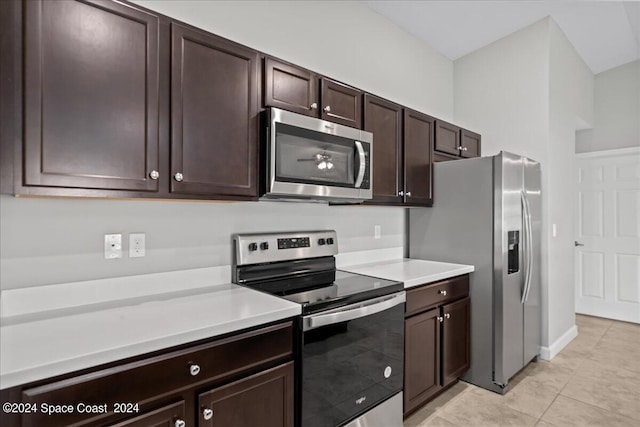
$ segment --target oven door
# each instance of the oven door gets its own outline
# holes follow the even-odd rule
[[[270,119],[268,137],[269,143],[268,180],[267,197],[290,196],[305,198],[332,199],[354,199],[363,200],[372,198],[370,172],[372,134],[360,130],[273,108],[270,112]]]
[[[363,414],[402,390],[403,378],[404,316],[405,291],[340,308],[303,317],[302,382],[302,426],[307,427],[325,427],[342,425]],[[398,424],[402,422],[401,408],[398,415]]]

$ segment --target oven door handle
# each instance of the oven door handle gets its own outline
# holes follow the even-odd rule
[[[355,304],[331,311],[327,313],[321,313],[303,318],[303,330],[306,331],[320,327],[352,320],[364,317],[387,310],[405,302],[406,298],[405,291],[399,293],[374,299],[363,303]]]

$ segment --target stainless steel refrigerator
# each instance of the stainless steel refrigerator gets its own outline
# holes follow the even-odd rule
[[[434,207],[430,209],[411,209],[408,217],[409,255],[412,258],[469,264],[476,266],[470,281],[471,311],[471,367],[463,380],[499,393],[506,393],[510,379],[539,354],[541,342],[541,187],[540,164],[530,159],[504,152],[495,156],[442,162],[434,165]]]

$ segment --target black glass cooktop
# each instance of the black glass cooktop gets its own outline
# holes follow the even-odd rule
[[[287,294],[283,293],[279,294],[280,297],[303,305],[303,314],[308,314],[357,302],[389,294],[400,291],[404,289],[403,283],[338,270],[335,273],[335,280],[331,283]]]

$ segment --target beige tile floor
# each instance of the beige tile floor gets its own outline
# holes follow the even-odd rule
[[[404,427],[445,426],[539,426],[546,427],[585,426],[640,426],[640,325],[581,315],[576,315],[579,335],[553,359],[530,364],[511,381],[512,388],[504,397],[461,381],[404,421]]]

